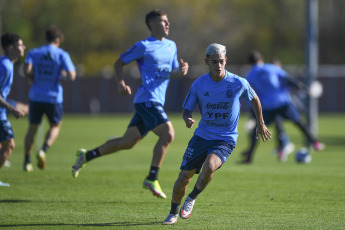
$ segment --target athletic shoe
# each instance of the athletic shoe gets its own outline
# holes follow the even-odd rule
[[[11,164],[9,160],[6,160],[4,166],[6,167],[10,167],[11,165]]]
[[[0,186],[9,187],[11,185],[9,183],[5,183],[1,181],[0,182]]]
[[[24,171],[29,172],[33,172],[34,168],[33,170],[33,167],[31,163],[24,163]]]
[[[284,162],[287,160],[287,155],[289,155],[285,153],[284,150],[280,150],[278,153],[278,157],[279,161]]]
[[[238,164],[251,164],[252,162],[252,158],[247,156],[249,156],[249,151],[244,151],[244,153],[243,151],[241,155],[242,159],[243,160],[238,161]]]
[[[158,197],[161,198],[165,199],[166,197],[166,196],[162,190],[158,182],[158,180],[152,181],[148,180],[145,178],[143,182],[143,188],[148,189],[153,193],[153,195]]]
[[[76,154],[77,159],[76,160],[75,164],[72,167],[72,175],[74,178],[78,177],[80,169],[85,166],[87,162],[86,161],[86,154],[87,150],[83,149],[79,149]]]
[[[178,218],[178,214],[169,214],[163,223],[163,224],[167,225],[171,225],[176,223]]]
[[[318,141],[317,141],[313,143],[313,148],[317,151],[321,151],[325,149],[325,144],[322,143]]]
[[[191,199],[188,195],[184,203],[184,204],[180,210],[179,214],[181,218],[186,219],[190,217],[192,213],[193,207],[195,203],[196,200]]]
[[[291,154],[294,150],[295,149],[295,145],[291,142],[290,142],[286,144],[283,149],[284,153],[287,155]]]
[[[37,156],[37,165],[39,169],[44,169],[46,165],[46,155],[44,151],[43,150],[39,150],[39,153],[38,151],[36,158]]]

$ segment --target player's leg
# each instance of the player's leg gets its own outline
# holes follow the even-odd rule
[[[250,145],[248,149],[243,152],[242,153],[242,161],[240,163],[248,164],[252,162],[253,158],[253,155],[255,151],[256,145],[257,147],[256,131],[256,127],[250,131],[249,136],[250,140]]]
[[[6,162],[11,154],[13,150],[15,145],[14,142],[14,135],[11,124],[8,120],[0,120],[0,168],[3,167]]]
[[[151,130],[158,136],[158,140],[155,145],[153,150],[153,154],[148,176],[144,179],[143,183],[143,187],[150,190],[152,194],[160,198],[166,198],[166,196],[162,190],[159,184],[158,179],[159,170],[163,161],[167,151],[170,144],[174,138],[174,130],[172,125],[168,117],[163,108],[160,104],[152,102],[144,103],[135,104],[136,112],[138,115],[138,121],[136,124],[140,131],[143,137],[144,137],[147,132]]]
[[[325,147],[325,145],[319,141],[317,139],[307,128],[301,121],[300,115],[296,107],[295,107],[292,103],[285,107],[284,116],[288,119],[292,120],[294,123],[300,130],[306,138],[308,142],[308,143],[312,144],[312,146],[315,150],[320,151],[324,149]]]
[[[158,140],[154,148],[153,153],[149,174],[144,180],[143,184],[144,188],[148,189],[156,196],[160,198],[166,198],[166,196],[162,190],[159,184],[158,180],[158,176],[159,170],[166,154],[170,144],[174,138],[174,130],[172,125],[170,121],[158,125],[158,126],[152,130],[158,136]]]
[[[190,182],[196,171],[196,169],[194,170],[181,170],[181,171],[174,185],[171,203],[171,208],[169,213],[163,224],[173,224],[177,222],[178,214],[180,205],[184,196],[186,192],[187,187]]]
[[[34,146],[34,142],[37,131],[40,124],[41,123],[45,108],[44,107],[46,103],[43,103],[31,101],[29,103],[29,126],[25,137],[24,146],[24,171],[30,172],[33,171],[33,167],[31,163],[31,156]]]
[[[72,176],[77,177],[81,168],[85,166],[87,162],[99,157],[113,153],[121,150],[130,149],[137,143],[141,140],[142,137],[141,134],[136,126],[130,126],[122,137],[114,138],[110,139],[100,146],[95,148],[88,151],[84,149],[77,150],[77,158],[75,163],[72,167]]]
[[[154,127],[153,131],[159,138],[154,148],[153,152],[153,156],[152,160],[151,165],[154,166],[160,167],[162,163],[167,152],[169,146],[173,140],[175,134],[174,129],[171,122],[169,120],[168,122],[161,124],[155,128]]]
[[[54,123],[50,124],[50,126],[45,136],[45,138],[41,149],[38,151],[37,156],[37,164],[38,168],[43,169],[45,168],[46,162],[46,154],[48,150],[53,144],[56,140],[57,139],[60,132],[62,122],[58,122],[60,123]]]
[[[222,160],[215,154],[209,154],[206,159],[201,172],[194,187],[192,191],[187,197],[180,211],[180,217],[185,219],[189,218],[192,213],[193,208],[198,195],[204,190],[212,179],[215,171],[223,164]]]
[[[286,161],[288,156],[294,149],[294,145],[290,140],[288,135],[285,131],[283,127],[283,120],[281,116],[277,116],[275,120],[275,125],[277,133],[278,148],[276,152],[277,152],[279,161],[284,162]]]
[[[33,167],[31,163],[31,155],[33,150],[34,144],[34,140],[36,133],[38,129],[38,125],[36,124],[29,124],[29,127],[25,137],[24,149],[25,153],[24,164],[24,171],[30,172],[33,171]]]
[[[118,138],[113,138],[107,141],[102,145],[98,147],[100,155],[107,155],[121,150],[130,149],[134,147],[141,139],[142,138],[140,133],[137,127],[135,126],[130,126],[132,127],[128,127],[128,128],[123,136]]]
[[[1,143],[0,154],[0,168],[2,168],[7,160],[8,160],[15,146],[14,140],[12,137],[11,139],[2,141]]]
[[[252,162],[253,160],[253,156],[255,152],[255,150],[257,146],[257,139],[256,128],[254,128],[250,134],[250,147],[242,153],[243,160],[239,163],[243,163],[247,164]],[[274,110],[262,110],[263,117],[266,125],[267,126],[272,122],[274,121],[277,115],[277,112]]]

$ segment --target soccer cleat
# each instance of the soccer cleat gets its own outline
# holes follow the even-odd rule
[[[86,163],[86,158],[85,156],[87,151],[84,149],[79,149],[76,154],[76,155],[77,158],[75,163],[72,167],[72,175],[74,178],[78,177],[80,169],[85,166],[87,162]]]
[[[7,167],[11,167],[11,162],[8,160],[6,160],[4,166]]]
[[[38,151],[36,158],[37,156],[37,165],[39,169],[44,169],[46,165],[46,155],[44,151],[43,150],[39,150],[39,153]]]
[[[291,142],[290,142],[286,144],[283,149],[284,153],[287,155],[291,154],[294,150],[295,149],[295,145]]]
[[[178,214],[169,214],[163,223],[163,224],[167,225],[171,225],[176,223],[178,218]]]
[[[165,199],[166,197],[166,196],[162,190],[158,182],[158,180],[152,181],[148,180],[145,178],[143,182],[143,188],[148,189],[153,193],[153,195],[158,197],[161,198]]]
[[[5,183],[1,181],[0,182],[0,186],[9,187],[11,185],[9,183]]]
[[[287,155],[289,154],[285,154],[287,153],[283,151],[285,150],[280,150],[278,153],[278,157],[279,161],[284,162],[287,160]]]
[[[31,163],[24,163],[24,171],[29,172],[33,172],[34,168],[33,170],[33,167]]]
[[[313,148],[317,151],[321,151],[325,149],[325,144],[322,143],[318,141],[317,141],[315,142],[314,142],[312,146],[313,146]]]
[[[196,200],[191,199],[188,195],[181,209],[180,210],[179,214],[181,218],[186,219],[190,217],[192,213],[193,207],[195,203]]]

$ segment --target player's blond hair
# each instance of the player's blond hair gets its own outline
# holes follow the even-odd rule
[[[222,53],[226,54],[226,47],[223,45],[216,43],[212,43],[214,44],[209,45],[206,50],[206,57],[210,56],[211,55],[220,54],[224,54]]]

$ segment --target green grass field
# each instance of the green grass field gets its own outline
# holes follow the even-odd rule
[[[173,184],[176,180],[184,151],[193,131],[186,129],[180,114],[169,114],[175,128],[176,136],[162,166],[159,178],[161,186],[168,197],[164,200],[158,199],[142,188],[141,183],[148,172],[156,137],[151,133],[132,150],[124,151],[97,159],[89,163],[81,172],[77,180],[71,177],[71,167],[75,160],[75,151],[81,147],[89,149],[98,146],[111,136],[122,136],[131,116],[127,114],[95,116],[65,115],[61,133],[56,143],[50,149],[47,156],[47,167],[43,172],[36,168],[34,172],[26,173],[22,170],[24,137],[27,127],[27,119],[10,119],[15,133],[16,148],[10,158],[11,166],[0,169],[0,181],[10,183],[11,187],[0,187],[0,229],[187,229],[345,229],[345,115],[322,115],[319,119],[319,137],[328,147],[322,152],[312,152],[312,163],[305,165],[297,164],[294,160],[294,154],[290,155],[287,162],[281,164],[272,153],[275,146],[275,140],[260,144],[252,165],[239,165],[240,155],[247,145],[247,135],[243,127],[248,116],[243,113],[239,126],[240,135],[237,146],[227,162],[215,175],[212,181],[196,202],[192,216],[187,220],[180,219],[175,226],[165,226],[161,224],[169,212]],[[296,148],[300,148],[304,141],[302,136],[297,129],[288,123],[286,127]],[[195,176],[186,192],[191,191],[196,180]],[[36,166],[36,159],[33,155],[33,164]],[[274,134],[274,129],[269,127]]]

